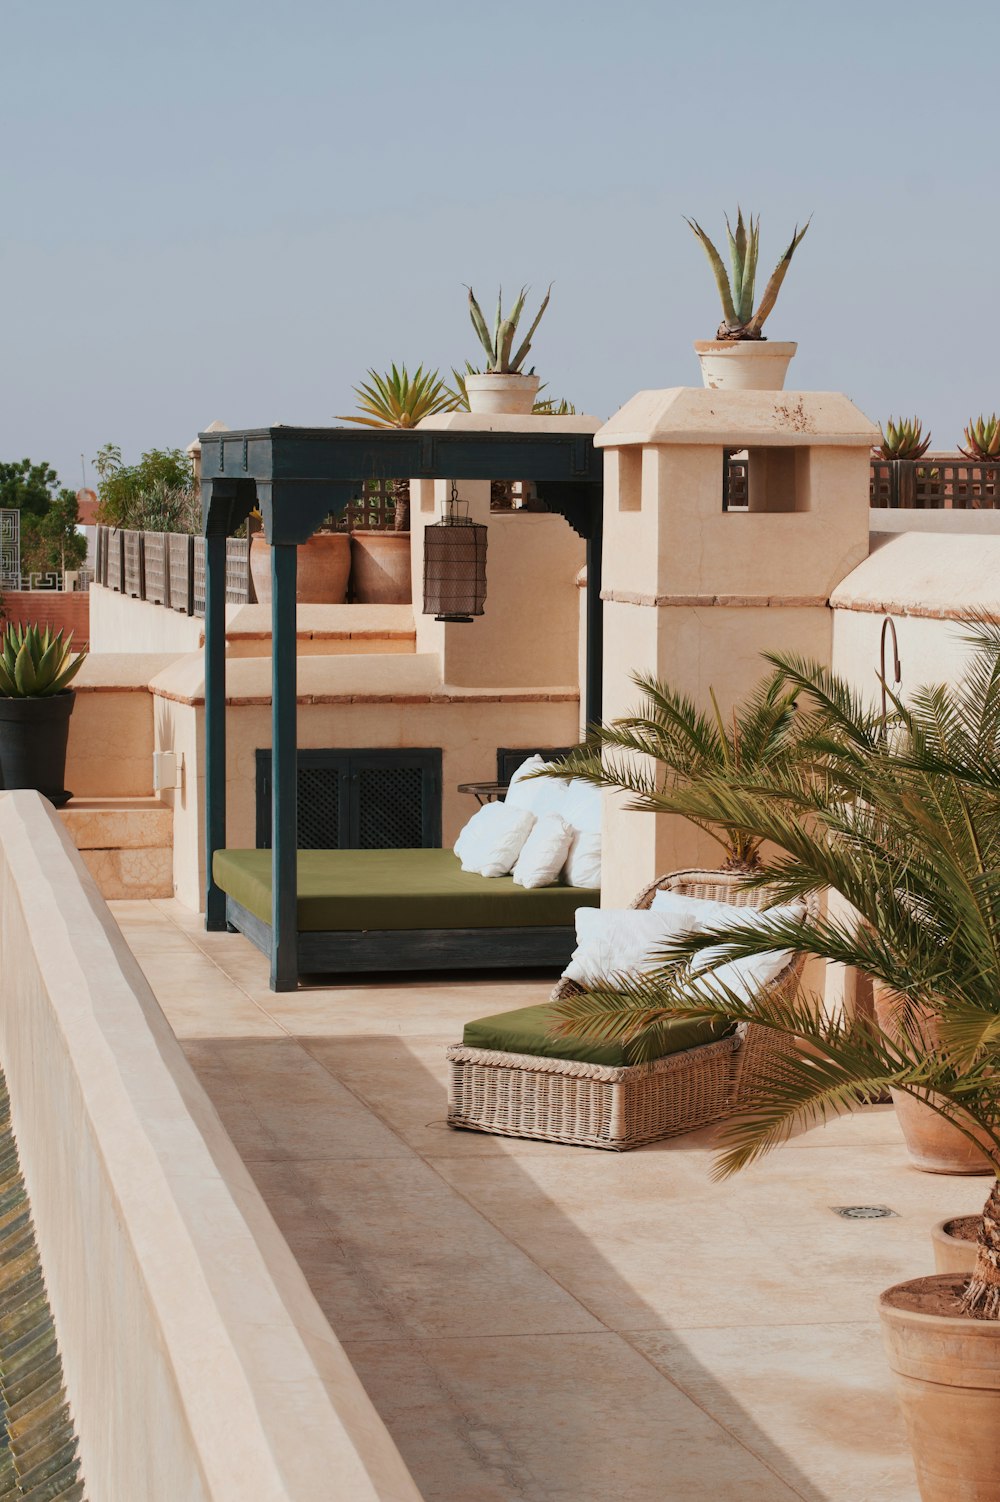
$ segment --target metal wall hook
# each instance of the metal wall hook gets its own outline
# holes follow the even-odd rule
[[[886,673],[886,652],[887,638],[891,637],[893,676],[893,690],[896,694],[901,686],[901,665],[898,648],[898,641],[895,625],[891,616],[886,616],[883,621],[881,630],[879,676],[881,688],[881,728],[884,736],[888,717],[888,689]]]

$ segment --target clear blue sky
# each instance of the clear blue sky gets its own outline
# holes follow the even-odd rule
[[[738,200],[762,214],[763,262],[775,261],[795,222],[815,213],[767,331],[800,342],[789,385],[846,390],[872,417],[915,410],[932,426],[935,446],[952,446],[969,414],[1000,407],[995,315],[1000,217],[995,181],[1000,5],[975,1],[876,0],[649,3],[645,0],[424,1],[256,0],[4,0],[0,65],[3,194],[0,458],[49,458],[67,483],[78,483],[79,455],[116,440],[130,459],[146,447],[184,445],[215,417],[233,426],[279,421],[321,424],[352,407],[351,387],[369,367],[404,360],[448,367],[476,354],[462,282],[490,298],[498,281],[556,287],[531,355],[553,393],[607,416],[639,388],[698,383],[691,340],[713,335],[719,315],[709,269],[681,214],[694,215],[713,231]]]

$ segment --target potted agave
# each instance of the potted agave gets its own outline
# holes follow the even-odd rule
[[[936,1116],[965,1138],[991,1179],[970,1255],[941,1273],[896,1285],[882,1293],[879,1305],[889,1362],[896,1376],[923,1502],[1000,1502],[1000,945],[1000,628],[977,624],[970,635],[976,649],[963,683],[922,690],[909,705],[894,698],[898,733],[885,737],[848,686],[823,669],[785,661],[790,681],[813,699],[819,718],[814,775],[789,775],[745,777],[724,770],[665,796],[662,807],[726,827],[754,830],[770,853],[753,880],[771,887],[778,901],[832,887],[863,919],[773,919],[756,931],[725,923],[664,948],[662,969],[609,990],[564,998],[555,1009],[566,1032],[598,1038],[642,1038],[652,1053],[660,1021],[680,1016],[752,1021],[800,1044],[758,1082],[754,1097],[723,1129],[720,1170],[732,1173],[787,1140],[796,1128],[868,1105],[883,1088]],[[748,1002],[705,974],[692,983],[686,964],[696,949],[714,946],[715,964],[777,948],[858,967],[883,988],[882,1022],[848,1022],[806,998],[764,993]]]
[[[464,392],[467,397],[470,411],[485,415],[527,415],[532,413],[540,382],[534,371],[524,372],[522,366],[530,350],[532,338],[550,302],[551,284],[525,337],[515,350],[514,341],[529,288],[523,287],[511,311],[505,316],[502,309],[502,288],[499,295],[492,333],[470,286],[468,292],[470,318],[487,356],[485,371],[479,372],[468,369],[464,377]]]
[[[9,625],[0,641],[0,786],[5,790],[34,788],[59,807],[72,796],[64,787],[69,723],[76,695],[69,686],[85,659],[86,653],[72,654],[72,636],[65,640],[61,631],[53,635],[48,627]]]
[[[703,246],[715,276],[724,314],[714,339],[694,342],[701,365],[704,385],[714,390],[782,390],[788,366],[798,347],[795,342],[769,343],[761,330],[772,310],[794,253],[809,227],[809,220],[801,230],[796,227],[793,237],[770,277],[758,307],[754,309],[755,287],[759,247],[759,219],[749,215],[746,222],[738,209],[735,234],[725,218],[732,271],[731,279],[712,240],[695,220],[686,221]]]
[[[964,430],[965,446],[959,445],[959,451],[969,459],[991,466],[982,472],[981,479],[972,479],[968,500],[974,505],[988,504],[995,505],[998,493],[1000,477],[1000,418],[994,413],[987,418],[981,414],[977,419],[970,419]]]
[[[412,596],[409,522],[409,480],[397,478],[390,483],[394,500],[394,525],[392,530],[357,528],[350,533],[351,595],[357,603],[381,604],[410,603]],[[367,372],[369,379],[353,389],[358,399],[358,415],[343,415],[337,419],[379,429],[407,429],[416,427],[423,418],[456,409],[457,400],[436,371],[424,370],[421,363],[411,375],[403,363],[398,369],[394,364],[384,376],[372,369]]]
[[[888,497],[880,495],[879,499],[886,499],[890,507],[913,507],[916,501],[918,482],[935,481],[939,478],[939,470],[922,467],[916,470],[912,466],[913,462],[922,458],[930,447],[931,433],[924,434],[921,420],[916,416],[909,418],[895,418],[891,416],[881,430],[881,443],[873,452],[875,458],[885,460],[889,466],[888,475]]]

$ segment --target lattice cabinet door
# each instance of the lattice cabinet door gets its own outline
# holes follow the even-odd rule
[[[330,749],[299,750],[298,762],[298,849],[363,848],[411,848],[441,845],[441,752],[439,748],[371,749],[350,750]],[[257,848],[271,847],[271,749],[257,750]]]

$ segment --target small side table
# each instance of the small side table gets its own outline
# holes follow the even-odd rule
[[[476,798],[481,807],[493,801],[503,801],[510,784],[494,781],[461,783],[457,787],[458,792],[470,794]]]

